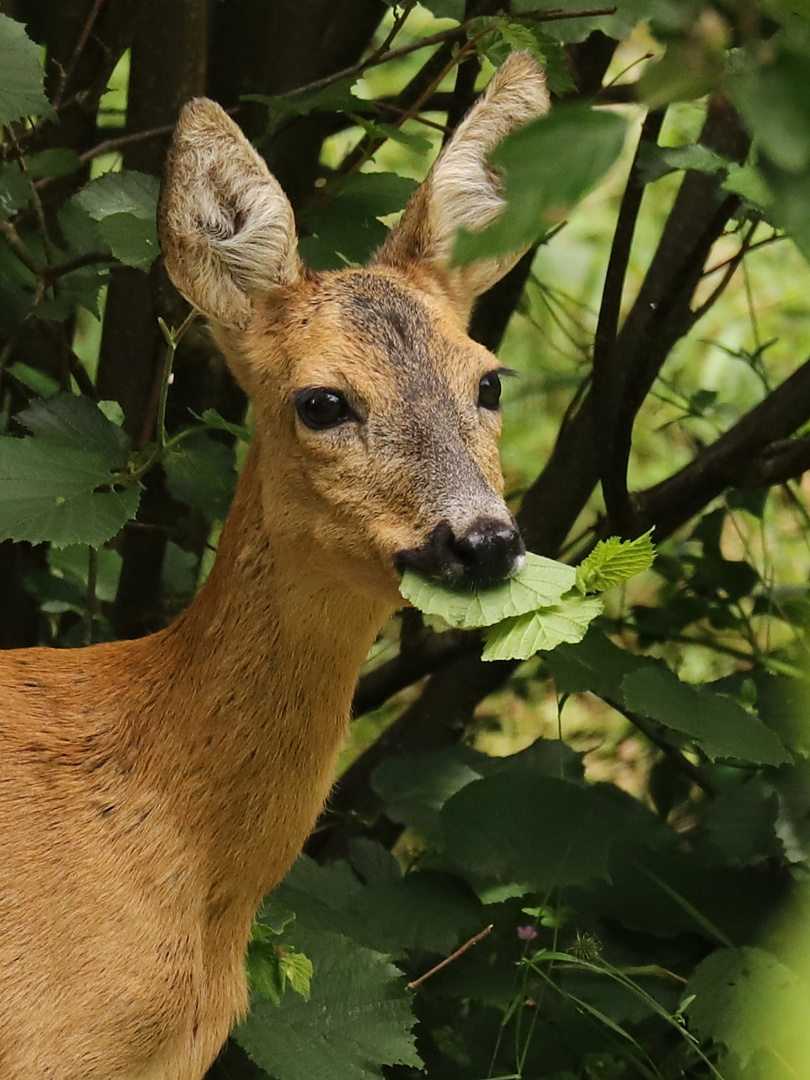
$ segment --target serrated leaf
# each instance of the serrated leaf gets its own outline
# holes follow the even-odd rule
[[[122,469],[125,465],[131,445],[130,439],[120,426],[110,420],[98,405],[84,395],[60,394],[43,401],[34,402],[17,415],[17,419],[37,438],[59,446],[94,451],[104,455],[108,470]]]
[[[409,1030],[414,1022],[404,990],[404,979],[385,956],[359,946],[336,934],[296,927],[293,945],[312,960],[314,971],[309,1002],[296,995],[285,995],[278,1006],[262,998],[255,999],[249,1016],[234,1032],[235,1038],[257,1064],[278,1080],[378,1080],[382,1064],[421,1065]]]
[[[32,191],[30,183],[26,175],[17,165],[3,162],[0,166],[0,223],[4,223],[21,208],[25,206],[32,197]]]
[[[630,673],[623,679],[621,689],[624,704],[630,709],[694,740],[711,760],[721,758],[766,765],[781,765],[793,759],[776,734],[757,717],[748,712],[732,699],[703,687],[686,684],[665,667],[659,665]]]
[[[491,225],[479,232],[459,231],[453,255],[454,262],[462,265],[480,259],[500,255],[529,245],[545,233],[550,226],[561,221],[579,200],[599,182],[621,153],[627,128],[625,120],[614,113],[598,112],[582,106],[572,106],[557,109],[508,136],[492,154],[492,164],[506,173],[503,195],[507,207]],[[571,154],[571,146],[577,146],[576,156]]]
[[[764,949],[753,947],[718,950],[702,961],[688,982],[686,992],[693,997],[685,1009],[690,1025],[701,1038],[711,1039],[726,1046],[743,1068],[763,1051],[767,1062],[779,1061],[798,1066],[798,1073],[789,1067],[787,1072],[779,1070],[778,1075],[802,1076],[810,1056],[810,1031],[806,1022],[810,1011],[810,985],[794,971]],[[755,1069],[750,1077],[765,1075]]]
[[[601,592],[624,583],[632,577],[650,568],[655,558],[655,548],[652,542],[652,529],[633,541],[623,541],[618,537],[611,537],[598,543],[577,569],[577,586],[581,592]]]
[[[280,960],[275,944],[268,941],[256,940],[250,942],[246,958],[246,967],[249,985],[267,998],[275,1005],[280,1005],[283,998],[285,989]]]
[[[566,642],[571,643],[580,641],[584,636],[590,624],[604,609],[600,599],[593,597],[588,598],[572,597],[554,606],[545,608],[514,618],[507,619],[493,629],[488,636],[481,658],[486,661],[518,659],[523,661],[541,650],[549,651]]]
[[[236,480],[234,448],[212,439],[203,431],[195,433],[174,446],[168,448],[161,461],[165,471],[167,487],[173,497],[201,511],[211,520],[224,520],[231,502]]]
[[[154,216],[144,220],[128,212],[107,215],[99,221],[99,230],[104,242],[116,258],[123,264],[134,268],[147,270],[159,253],[159,246]]]
[[[527,553],[524,564],[519,572],[496,588],[470,593],[454,591],[406,570],[400,585],[401,595],[424,613],[442,616],[451,625],[465,628],[489,626],[505,618],[518,616],[555,603],[575,584],[576,572],[574,568],[532,553]]]
[[[310,959],[304,955],[293,950],[282,947],[279,958],[279,964],[282,977],[288,982],[292,990],[302,996],[307,1002],[310,998],[311,984],[314,971],[313,965]]]
[[[29,39],[22,24],[0,13],[0,125],[31,115],[54,118],[55,114],[44,93],[43,84],[43,74],[39,58],[41,50],[39,45]]]
[[[432,871],[412,872],[400,878],[374,884],[362,884],[346,862],[337,862],[321,867],[302,855],[273,894],[274,900],[295,911],[299,922],[308,927],[338,932],[368,948],[394,953],[409,949],[437,952],[449,952],[481,921],[480,905],[464,884],[448,875]]]
[[[190,410],[192,415],[209,429],[226,431],[242,442],[249,443],[251,439],[251,433],[248,427],[232,423],[226,420],[214,408],[208,408],[199,415]]]
[[[160,182],[157,177],[131,170],[107,173],[91,182],[75,197],[75,201],[94,221],[99,222],[113,215],[127,214],[143,221],[149,221],[155,218]]]
[[[110,469],[108,455],[95,450],[86,450],[34,438],[21,439],[0,437],[0,538],[37,543],[49,541],[59,547],[75,544],[86,544],[97,548],[114,536],[137,512],[140,492],[135,486],[119,491],[107,490],[117,479]]]

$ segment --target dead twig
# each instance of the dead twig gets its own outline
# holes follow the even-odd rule
[[[453,953],[432,968],[417,979],[411,982],[406,985],[406,990],[412,991],[416,989],[429,978],[453,962],[475,945],[485,938],[494,929],[494,924],[490,924],[460,947]]]

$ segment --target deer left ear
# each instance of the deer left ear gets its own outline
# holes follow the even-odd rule
[[[500,176],[488,162],[488,155],[506,135],[548,111],[550,102],[544,73],[529,52],[518,52],[510,55],[497,72],[484,93],[459,126],[435,163],[425,181],[411,198],[401,218],[376,256],[375,261],[404,267],[415,262],[431,269],[449,288],[457,303],[469,308],[475,298],[498,281],[521,257],[523,250],[459,267],[451,267],[451,257],[457,231],[462,228],[478,232],[496,219],[505,206],[500,194]]]
[[[182,110],[167,163],[158,211],[158,230],[167,270],[177,289],[214,323],[227,328],[244,328],[250,320],[254,302],[281,287],[295,283],[302,274],[293,211],[278,182],[235,123],[215,102],[196,98]]]

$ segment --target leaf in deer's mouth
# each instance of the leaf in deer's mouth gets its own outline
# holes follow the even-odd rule
[[[586,592],[604,591],[649,568],[655,555],[650,532],[634,541],[623,541],[613,538],[598,544],[578,569],[528,552],[523,567],[505,582],[491,589],[463,592],[446,587],[409,570],[404,573],[400,585],[401,595],[426,614],[439,616],[452,626],[465,628],[491,627],[483,653],[483,660],[526,659],[539,651],[550,651],[563,642],[574,643],[583,638],[590,624],[604,609],[599,596],[585,596]]]
[[[440,616],[452,626],[467,628],[489,626],[506,618],[519,616],[555,603],[576,584],[576,571],[573,567],[527,552],[522,568],[513,576],[494,588],[467,592],[451,589],[410,570],[404,571],[399,592],[416,607],[426,613]]]

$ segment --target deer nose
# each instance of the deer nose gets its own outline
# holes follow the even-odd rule
[[[398,570],[411,569],[455,587],[483,589],[497,585],[519,568],[525,551],[524,543],[514,523],[492,518],[483,517],[478,519],[461,535],[457,536],[447,521],[440,522],[431,532],[421,547],[400,552],[396,560]]]

